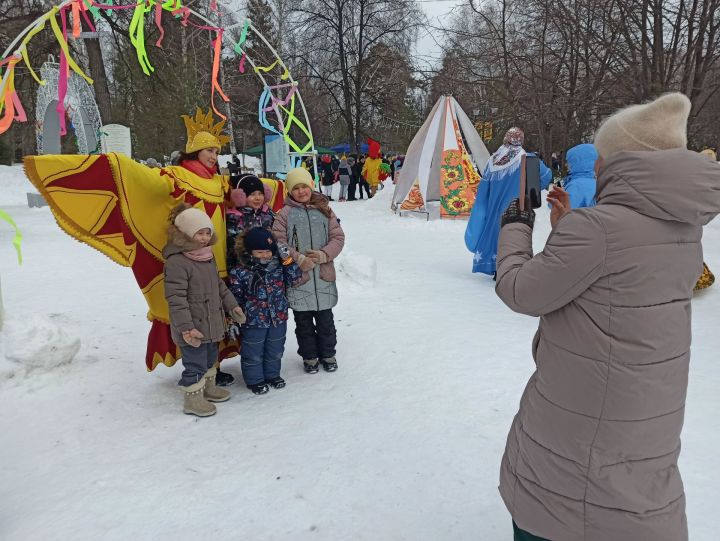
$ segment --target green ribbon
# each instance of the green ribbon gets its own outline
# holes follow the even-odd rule
[[[1,219],[9,223],[13,227],[15,231],[15,235],[12,242],[15,247],[17,253],[19,264],[22,264],[22,259],[21,246],[22,236],[17,225],[11,217],[4,211],[0,210],[0,219]]]
[[[235,52],[239,55],[243,55],[242,46],[246,40],[250,21],[249,19],[245,19],[244,24],[239,41],[235,44],[234,48]]]

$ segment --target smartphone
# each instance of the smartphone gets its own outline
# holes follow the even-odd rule
[[[531,207],[533,209],[542,207],[540,176],[540,159],[536,156],[526,156],[525,167],[526,165],[526,174],[525,195],[529,198]]]

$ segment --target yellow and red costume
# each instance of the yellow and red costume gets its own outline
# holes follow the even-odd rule
[[[170,335],[168,306],[164,295],[162,250],[167,241],[168,216],[177,203],[184,202],[205,211],[212,221],[218,240],[212,249],[221,278],[226,276],[226,233],[225,214],[229,191],[228,178],[212,172],[197,160],[186,160],[179,166],[170,166],[159,169],[146,167],[121,154],[110,153],[105,155],[55,155],[26,157],[25,173],[48,203],[58,224],[66,233],[98,250],[119,264],[131,268],[149,307],[148,319],[153,323],[149,333],[145,362],[149,372],[161,363],[171,367],[179,357],[179,351]],[[204,117],[198,109],[195,119],[185,117],[188,134],[187,153],[211,147],[219,149],[229,139],[219,134],[224,122],[213,126],[211,113]],[[220,352],[220,359],[238,354],[237,343],[222,342]],[[274,199],[284,200],[282,183],[274,185]]]
[[[225,198],[229,190],[228,179],[219,175],[204,178],[182,166],[173,166],[160,169],[146,167],[121,154],[101,155],[63,155],[33,156],[25,159],[25,169],[27,176],[47,201],[60,227],[71,236],[90,245],[121,265],[131,267],[137,282],[149,306],[148,317],[152,324],[148,339],[146,362],[149,371],[161,363],[171,367],[179,357],[179,350],[170,337],[168,306],[164,295],[162,250],[167,241],[168,216],[173,207],[184,201],[206,212],[213,222],[219,240],[212,248],[221,277],[226,275]],[[223,351],[220,357],[231,356],[237,352]]]

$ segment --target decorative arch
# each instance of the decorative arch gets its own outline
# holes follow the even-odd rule
[[[82,77],[89,85],[93,82],[72,59],[68,46],[68,37],[77,38],[81,35],[81,19],[85,20],[90,28],[95,29],[91,18],[97,15],[97,10],[132,9],[133,17],[128,32],[142,70],[148,76],[154,71],[145,49],[144,27],[146,14],[152,13],[161,35],[155,45],[162,48],[162,11],[169,12],[183,24],[215,32],[217,37],[212,41],[213,55],[211,98],[212,107],[218,116],[225,118],[215,105],[215,95],[228,102],[218,79],[219,64],[223,53],[223,45],[237,57],[240,72],[245,72],[247,63],[264,87],[258,106],[260,123],[266,129],[284,137],[294,159],[312,155],[316,170],[316,155],[310,122],[298,86],[285,63],[271,44],[251,23],[249,19],[227,27],[218,26],[207,17],[182,4],[182,0],[140,0],[136,3],[124,5],[103,4],[92,0],[63,0],[19,33],[0,57],[0,109],[0,134],[7,130],[12,122],[27,120],[14,84],[14,67],[24,61],[30,73],[41,86],[53,81],[47,92],[43,92],[43,116],[39,117],[41,138],[37,145],[47,152],[49,139],[46,128],[51,126],[47,113],[52,104],[49,96],[57,89],[57,106],[59,133],[64,133],[64,108],[66,103],[80,143],[82,137],[87,151],[92,151],[92,129],[84,127],[93,124],[97,106],[82,106],[88,95],[80,83],[71,81]],[[59,44],[60,63],[55,71],[41,71],[42,79],[35,73],[28,60],[27,45],[35,35],[49,25]],[[259,39],[276,58],[269,66],[263,66],[249,56],[245,43],[250,34]],[[209,0],[210,11],[218,12],[217,0]],[[62,94],[67,83],[69,97]],[[240,35],[233,40],[233,35],[238,29]],[[272,84],[271,75],[280,82]],[[53,83],[57,75],[57,86]]]
[[[70,118],[71,124],[75,134],[79,154],[92,154],[100,152],[100,135],[102,124],[99,112],[92,89],[86,81],[75,73],[71,73],[68,79],[68,85],[64,103],[64,108]],[[51,58],[41,66],[40,72],[42,79],[47,83],[41,86],[38,92],[36,103],[36,141],[38,154],[61,154],[60,122],[57,115],[58,105],[58,85],[60,70],[60,65]]]

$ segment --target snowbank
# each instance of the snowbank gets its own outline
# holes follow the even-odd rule
[[[27,192],[37,193],[37,191],[24,174],[23,166],[19,164],[11,166],[0,165],[0,207],[9,206],[16,206],[18,205],[27,206]]]
[[[22,378],[30,374],[41,372],[49,372],[72,362],[81,347],[81,340],[67,332],[61,316],[49,317],[42,315],[32,315],[28,317],[19,318],[7,317],[0,335],[0,383],[12,378]]]

